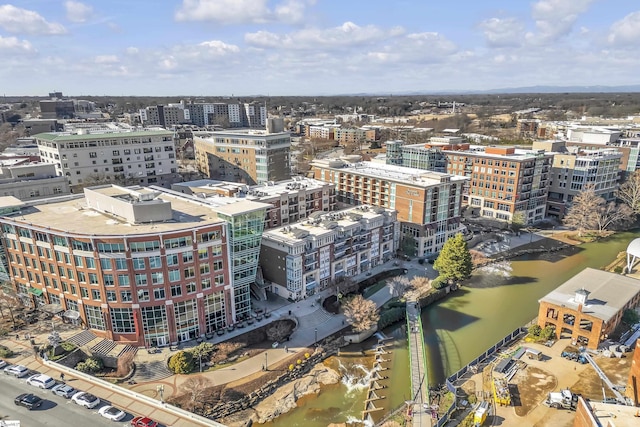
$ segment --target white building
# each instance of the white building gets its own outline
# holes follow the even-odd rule
[[[316,212],[303,222],[263,232],[260,260],[262,271],[268,290],[284,298],[299,299],[311,295],[327,287],[334,281],[344,276],[350,277],[370,270],[374,266],[391,259],[397,250],[400,238],[400,227],[395,210],[363,205],[345,210],[334,212]]]
[[[42,162],[55,164],[57,176],[67,176],[72,187],[101,183],[117,183],[151,185],[167,185],[179,179],[173,141],[173,132],[165,130],[103,131],[96,133],[80,130],[75,133],[68,132],[42,133],[35,136]]]

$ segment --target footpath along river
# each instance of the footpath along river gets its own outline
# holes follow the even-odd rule
[[[640,235],[638,231],[617,234],[609,238],[593,243],[585,244],[558,252],[522,256],[510,262],[511,271],[507,277],[485,270],[476,273],[466,285],[446,299],[423,310],[422,319],[428,353],[430,386],[443,383],[446,376],[458,370],[512,330],[530,321],[538,314],[537,300],[583,269],[589,267],[598,268],[603,267],[613,261],[618,253],[625,250],[629,242]],[[343,383],[323,389],[319,395],[303,399],[298,408],[277,418],[271,425],[275,427],[325,427],[331,423],[342,423],[360,418],[365,395],[364,389],[353,385],[366,375],[364,371],[352,366],[361,364],[371,366],[372,357],[354,361],[353,356],[331,358],[328,363],[334,366],[351,366]],[[394,398],[390,406],[397,406],[404,401],[409,389],[408,360],[404,331],[400,326],[388,330],[396,339],[393,368],[385,373],[395,379],[385,391]],[[364,347],[371,348],[371,342]]]

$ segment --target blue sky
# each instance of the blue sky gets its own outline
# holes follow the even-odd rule
[[[93,1],[26,0],[0,4],[0,90],[7,95],[45,95],[54,89],[69,95],[319,95],[368,92],[384,94],[411,91],[481,90],[536,85],[617,85],[640,84],[640,3],[636,0],[273,0],[115,0]]]

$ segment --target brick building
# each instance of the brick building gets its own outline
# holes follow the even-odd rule
[[[590,349],[597,349],[599,343],[608,337],[620,323],[625,310],[636,307],[640,301],[640,280],[591,268],[587,268],[582,271],[539,300],[538,325],[542,328],[549,326],[554,327],[557,338],[569,338]]]

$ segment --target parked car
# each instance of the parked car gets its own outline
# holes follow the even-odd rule
[[[12,375],[18,378],[20,378],[26,376],[29,372],[28,368],[24,366],[20,365],[11,365],[4,368],[4,371],[6,375]]]
[[[159,424],[155,421],[147,417],[135,417],[131,422],[131,426],[134,427],[158,427]]]
[[[0,359],[0,369],[1,369],[7,366],[7,362],[3,360]]]
[[[99,409],[99,414],[104,417],[113,421],[120,421],[126,416],[125,412],[113,406],[105,406]]]
[[[52,388],[52,393],[57,395],[68,399],[78,392],[76,389],[66,384],[62,383],[57,385]]]
[[[16,397],[14,400],[15,405],[24,407],[30,410],[40,407],[43,403],[43,399],[33,394],[29,393],[25,393]]]
[[[72,401],[81,406],[91,409],[95,407],[100,404],[100,399],[97,397],[87,392],[80,391],[72,396],[71,399]]]
[[[42,374],[37,374],[28,378],[26,381],[29,384],[43,389],[47,389],[51,388],[57,384],[54,379],[46,375]]]

